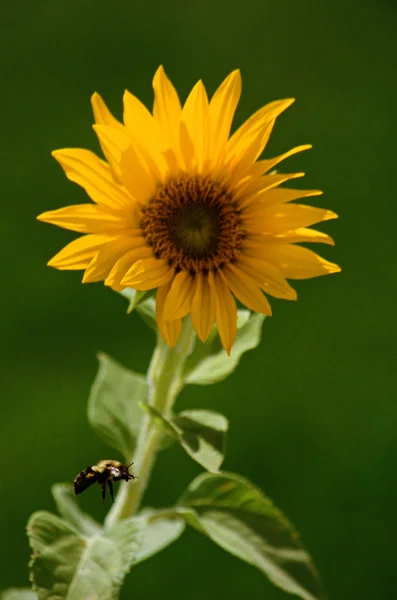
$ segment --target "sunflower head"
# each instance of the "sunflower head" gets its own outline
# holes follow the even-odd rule
[[[127,287],[142,291],[156,289],[156,315],[160,332],[169,345],[175,345],[180,332],[182,319],[189,314],[197,334],[203,342],[207,339],[215,322],[225,349],[229,352],[235,339],[237,316],[236,299],[253,311],[271,315],[271,308],[266,295],[292,300],[296,299],[296,293],[286,280],[310,278],[339,271],[339,267],[297,243],[302,242],[334,243],[330,237],[308,227],[337,216],[331,211],[293,202],[299,199],[320,194],[319,190],[298,190],[280,186],[304,173],[279,174],[272,169],[286,157],[311,147],[305,144],[274,158],[259,160],[268,141],[276,119],[294,100],[290,99],[269,103],[259,110],[230,136],[232,122],[241,92],[240,71],[231,72],[209,101],[201,80],[196,84],[182,107],[176,91],[161,66],[153,77],[154,103],[152,114],[133,94],[125,91],[123,124],[114,118],[98,94],[92,96],[96,131],[106,162],[84,149],[63,149],[52,153],[69,178],[83,187],[93,202],[42,213],[38,219],[84,234],[70,243],[49,261],[49,265],[62,270],[84,270],[83,282],[103,281],[118,292]]]

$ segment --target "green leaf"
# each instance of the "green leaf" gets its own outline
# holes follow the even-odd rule
[[[258,346],[261,338],[262,326],[266,315],[252,314],[246,310],[238,310],[238,328],[236,340],[229,357],[224,349],[220,347],[220,343],[217,336],[211,336],[209,340],[204,344],[197,342],[195,349],[191,356],[186,362],[184,377],[185,383],[201,385],[209,385],[223,380],[234,371],[244,353]]]
[[[170,515],[164,511],[151,509],[145,509],[138,514],[145,519],[145,526],[143,530],[143,538],[134,564],[144,561],[162,550],[176,540],[183,533],[185,526],[185,521],[177,514]]]
[[[151,328],[157,331],[156,312],[156,302],[154,297],[149,297],[137,305],[136,309],[138,313],[144,322]]]
[[[164,428],[168,435],[175,439],[193,459],[207,470],[213,472],[218,471],[224,459],[228,426],[228,420],[222,415],[213,411],[201,410],[186,410],[171,419],[167,419],[151,406],[145,405],[144,408],[160,426]]]
[[[78,530],[83,535],[88,536],[97,535],[101,529],[101,525],[89,515],[80,509],[75,497],[72,485],[68,483],[57,483],[52,486],[51,491],[60,514],[67,522]]]
[[[135,517],[119,522],[101,534],[89,537],[82,536],[76,529],[60,518],[44,511],[32,514],[27,527],[28,534],[33,553],[30,565],[31,571],[31,579],[40,600],[52,600],[56,599],[79,600],[86,598],[95,598],[99,600],[113,600],[118,597],[118,591],[137,554],[141,539],[143,520]]]
[[[220,474],[204,474],[196,478],[191,484],[179,502],[177,509],[187,522],[227,551],[260,569],[276,586],[305,600],[318,600],[323,597],[320,581],[310,557],[300,543],[298,535],[285,517],[262,492],[247,480],[239,476],[227,473]]]
[[[128,460],[132,457],[143,416],[138,403],[146,401],[148,394],[148,387],[145,377],[124,367],[102,352],[98,355],[99,363],[99,369],[91,390],[88,405],[88,419],[94,430],[101,439],[117,450]]]
[[[118,292],[130,302],[127,311],[127,315],[136,310],[144,322],[153,329],[157,330],[156,317],[156,305],[154,296],[156,290],[140,291],[130,288],[126,288]]]
[[[148,291],[140,291],[130,288],[126,288],[118,292],[129,301],[129,305],[127,310],[127,314],[129,314],[143,301],[145,297],[147,297],[150,292]]]
[[[0,593],[0,600],[39,600],[36,592],[27,588],[10,588]]]

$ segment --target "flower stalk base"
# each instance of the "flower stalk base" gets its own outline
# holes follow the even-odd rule
[[[169,417],[177,397],[183,386],[183,369],[186,360],[191,353],[195,343],[196,337],[190,318],[185,318],[179,340],[175,347],[169,347],[158,333],[157,342],[148,371],[149,396],[148,404],[165,417]],[[155,461],[159,442],[163,434],[161,428],[151,416],[147,414],[143,423],[135,452],[131,460],[134,464],[134,470],[140,476],[133,485],[123,484],[120,489],[115,502],[108,514],[105,523],[107,528],[116,522],[134,515],[139,508],[144,493],[147,487]]]

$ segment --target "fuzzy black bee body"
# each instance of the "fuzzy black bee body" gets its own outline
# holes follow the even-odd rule
[[[133,463],[125,465],[118,461],[110,460],[102,460],[96,465],[87,467],[78,474],[73,482],[75,495],[83,492],[94,483],[98,483],[101,487],[102,503],[105,501],[106,487],[108,487],[112,500],[114,503],[113,485],[113,481],[125,480],[126,482],[137,478],[129,472],[129,468]]]

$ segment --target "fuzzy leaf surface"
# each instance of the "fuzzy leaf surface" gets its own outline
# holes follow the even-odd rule
[[[145,519],[145,525],[143,531],[143,538],[135,560],[135,564],[143,561],[158,553],[180,537],[185,528],[185,520],[178,515],[172,518],[162,515],[163,510],[145,509],[138,515]]]
[[[153,330],[157,331],[156,312],[156,302],[154,297],[150,296],[144,298],[144,300],[139,303],[136,307],[137,312],[144,322]]]
[[[222,464],[225,454],[228,425],[227,419],[222,415],[213,411],[203,410],[187,410],[180,413],[171,419],[167,419],[152,407],[147,405],[144,408],[171,437],[175,439],[192,458],[207,470],[211,472],[217,472]]]
[[[262,492],[247,480],[234,474],[224,473],[220,474],[203,474],[194,480],[179,501],[177,509],[191,526],[207,536],[224,549],[246,562],[255,566],[265,574],[273,584],[285,591],[298,596],[304,600],[319,600],[323,598],[322,590],[320,581],[310,557],[301,544],[297,534],[287,519]]]
[[[130,458],[135,448],[137,438],[143,417],[139,404],[146,401],[148,393],[148,387],[145,377],[126,368],[102,352],[98,355],[99,367],[97,375],[91,389],[88,404],[88,418],[91,425],[99,437],[110,446],[120,452],[126,460]]]
[[[57,483],[52,486],[51,491],[55,501],[58,510],[63,519],[78,530],[83,535],[88,536],[97,535],[101,529],[101,525],[89,515],[80,509],[73,491],[73,486],[68,483]]]
[[[33,555],[30,565],[32,582],[40,600],[52,600],[56,599],[79,600],[86,598],[94,598],[98,600],[116,600],[121,585],[136,557],[141,540],[143,520],[136,517],[119,522],[101,534],[89,537],[84,536],[62,519],[44,510],[33,514],[28,523],[27,530]]]
[[[235,370],[243,354],[247,351],[257,347],[260,342],[265,315],[251,313],[247,310],[238,310],[237,332],[237,336],[229,357],[221,346],[215,328],[210,337],[204,345],[198,341],[192,354],[186,362],[186,366],[184,374],[184,379],[185,383],[200,385],[208,385],[222,381]]]
[[[151,292],[145,291],[140,291],[130,288],[126,288],[118,292],[130,302],[127,309],[127,314],[130,314],[148,295]]]
[[[30,589],[26,588],[10,588],[0,593],[0,600],[39,600],[36,592]]]

